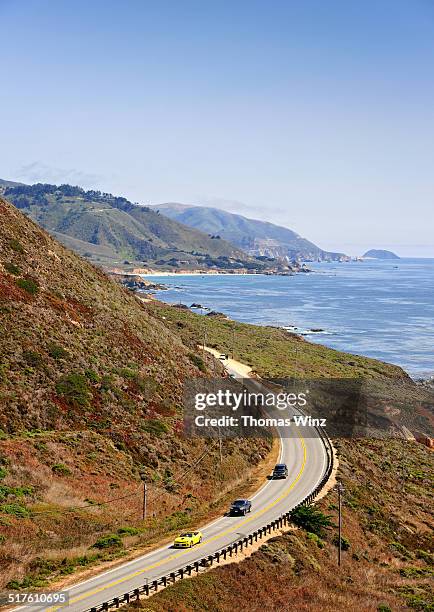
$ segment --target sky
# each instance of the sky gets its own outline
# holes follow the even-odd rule
[[[119,0],[0,0],[0,69],[1,73],[0,120],[0,178],[28,182],[70,183],[114,193],[147,205],[170,201],[212,206],[288,226],[323,248],[358,255],[370,248],[388,248],[403,256],[434,257],[434,2],[430,0],[267,0],[174,1]]]

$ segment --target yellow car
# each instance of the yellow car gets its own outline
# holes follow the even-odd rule
[[[179,548],[188,548],[200,543],[202,541],[203,535],[200,531],[194,531],[188,532],[183,533],[175,539],[174,543],[174,547]]]

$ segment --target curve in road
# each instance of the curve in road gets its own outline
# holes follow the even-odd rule
[[[223,516],[202,528],[203,536],[202,542],[193,548],[176,550],[167,545],[66,589],[69,596],[69,603],[48,608],[35,608],[52,612],[63,607],[71,612],[82,612],[143,585],[211,554],[279,517],[295,506],[314,490],[322,478],[327,468],[327,453],[324,443],[315,428],[305,427],[302,434],[292,437],[285,437],[285,431],[279,431],[281,446],[279,461],[288,465],[289,477],[285,480],[269,480],[252,498],[252,512],[243,517],[235,517]],[[228,369],[233,376],[239,375],[233,361]]]

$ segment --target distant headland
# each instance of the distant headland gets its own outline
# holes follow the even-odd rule
[[[372,249],[366,252],[363,256],[363,258],[384,259],[382,260],[391,259],[400,259],[400,257],[394,253],[390,251],[386,250]]]

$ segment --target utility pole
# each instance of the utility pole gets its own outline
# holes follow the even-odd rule
[[[145,481],[143,483],[143,499],[142,516],[142,520],[144,520],[146,519],[147,511],[147,485]]]
[[[338,510],[339,514],[338,521],[338,565],[340,568],[341,564],[342,540],[342,494],[345,489],[340,481],[337,486],[338,496]]]
[[[223,461],[222,452],[222,440],[221,435],[220,426],[218,426],[219,444],[219,449],[220,463],[224,462]]]
[[[234,355],[235,339],[235,330],[233,327],[232,332],[232,359],[234,359]]]

